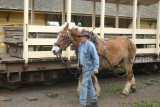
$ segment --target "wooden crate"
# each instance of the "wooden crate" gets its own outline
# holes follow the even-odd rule
[[[8,45],[8,51],[10,56],[15,57],[23,58],[23,27],[4,27],[4,31],[5,37],[4,43]],[[29,51],[33,51],[34,49],[34,47],[29,47]]]

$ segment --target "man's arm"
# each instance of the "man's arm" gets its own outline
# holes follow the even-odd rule
[[[94,64],[93,62],[94,66],[94,72],[97,73],[98,73],[99,65],[99,57],[96,49],[94,45],[92,45],[91,49],[90,47],[91,51],[90,49],[91,53],[92,58],[93,56],[94,62]]]

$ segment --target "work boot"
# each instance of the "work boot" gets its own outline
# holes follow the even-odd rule
[[[97,102],[92,102],[91,105],[87,105],[86,107],[98,107],[98,106]]]

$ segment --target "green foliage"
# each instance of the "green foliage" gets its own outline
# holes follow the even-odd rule
[[[102,88],[102,92],[106,93],[107,92],[116,94],[121,92],[122,91],[124,87],[123,83],[119,84],[121,83],[117,84],[114,84],[108,87],[106,87]]]
[[[134,102],[130,103],[132,105],[129,107],[160,107],[160,104],[158,103],[151,103],[147,101],[141,100],[143,101],[138,102]]]
[[[112,93],[116,94],[121,92],[123,90],[124,86],[123,84],[116,84],[112,85],[112,91],[111,89]]]

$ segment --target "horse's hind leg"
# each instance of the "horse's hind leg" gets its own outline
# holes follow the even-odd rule
[[[94,87],[96,96],[100,96],[101,90],[97,77],[94,75],[92,75],[92,80]],[[79,96],[81,88],[81,84],[83,77],[82,73],[79,77],[78,81],[78,85],[77,92],[78,96]]]
[[[133,73],[133,76],[131,80],[131,86],[132,92],[136,92],[136,81]]]
[[[98,96],[100,96],[101,90],[97,77],[94,75],[92,75],[92,80],[94,87],[95,91],[95,95]]]
[[[78,96],[79,96],[81,88],[81,82],[83,77],[82,73],[79,77],[78,81],[78,85],[77,92]]]
[[[126,69],[127,75],[127,82],[124,89],[123,88],[122,94],[127,95],[129,94],[130,88],[135,89],[136,89],[136,85],[135,80],[132,69],[132,64],[128,64],[127,68],[126,66],[127,71]]]

